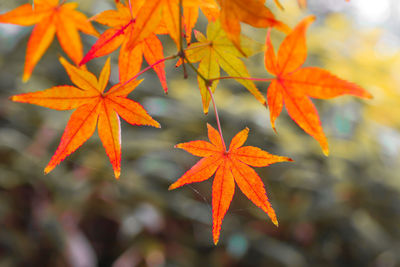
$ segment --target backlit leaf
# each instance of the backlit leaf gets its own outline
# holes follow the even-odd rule
[[[315,16],[310,16],[302,20],[290,34],[285,38],[280,47],[276,58],[269,34],[267,35],[265,57],[265,66],[268,71],[277,77],[271,83],[268,89],[267,98],[270,111],[270,118],[272,126],[275,131],[275,121],[282,109],[284,104],[289,115],[303,130],[315,138],[319,143],[325,155],[329,153],[328,143],[322,128],[320,120],[316,109],[309,97],[327,99],[346,94],[357,96],[361,98],[369,98],[373,97],[369,93],[359,86],[341,79],[325,70],[314,67],[301,68],[301,65],[305,62],[307,54],[305,33],[309,25],[315,20]]]
[[[85,70],[80,69],[72,65],[64,59],[60,57],[60,61],[65,68],[72,81],[77,87],[71,86],[61,86],[55,87],[39,92],[16,95],[11,98],[13,101],[34,104],[58,110],[76,109],[73,113],[67,125],[58,147],[54,155],[45,169],[45,174],[54,169],[58,164],[77,149],[93,135],[97,124],[99,136],[113,167],[115,177],[119,179],[121,166],[121,147],[120,126],[119,115],[129,123],[135,125],[147,125],[157,127],[161,126],[154,120],[147,113],[141,105],[125,97],[140,83],[136,81],[126,84],[117,84],[107,92],[102,93],[107,84],[110,74],[110,61],[108,59],[100,74],[99,83],[93,74]]]
[[[91,24],[81,12],[75,10],[78,4],[74,3],[67,3],[50,0],[43,0],[39,1],[34,1],[34,7],[28,3],[15,9],[0,15],[0,23],[8,23],[26,26],[35,25],[27,46],[26,57],[23,77],[23,81],[28,81],[34,68],[52,42],[56,33],[62,48],[65,52],[73,61],[76,65],[80,62],[83,56],[83,52],[82,43],[78,31],[81,31],[87,34],[97,36],[98,34]]]
[[[203,141],[193,141],[176,145],[176,147],[183,149],[192,154],[203,158],[174,183],[168,188],[171,190],[193,182],[200,182],[209,178],[215,173],[212,189],[213,238],[215,244],[218,244],[222,221],[231,203],[234,192],[236,182],[243,193],[256,205],[265,211],[277,227],[278,224],[275,212],[270,204],[263,184],[261,179],[255,171],[246,164],[257,167],[264,166],[278,162],[292,161],[290,158],[273,155],[256,147],[249,146],[242,147],[247,138],[248,132],[247,128],[238,133],[232,140],[229,151],[224,147],[220,134],[212,127],[207,124],[209,138],[211,142]]]

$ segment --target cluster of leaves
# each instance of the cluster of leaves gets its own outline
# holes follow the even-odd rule
[[[147,70],[154,69],[166,94],[168,90],[164,61],[178,59],[177,66],[182,66],[186,79],[188,66],[197,74],[204,113],[208,113],[209,105],[212,101],[217,121],[218,131],[207,124],[210,142],[194,141],[176,145],[192,154],[203,158],[168,188],[174,189],[189,183],[204,181],[215,174],[212,190],[213,238],[218,243],[222,221],[232,200],[236,182],[243,193],[256,205],[266,212],[274,224],[278,225],[276,214],[269,201],[262,180],[250,166],[263,167],[278,162],[293,161],[289,158],[273,155],[256,147],[244,146],[249,130],[245,128],[234,137],[228,150],[223,137],[213,93],[221,79],[234,79],[244,86],[261,104],[269,106],[272,128],[276,131],[275,122],[285,104],[289,115],[303,130],[318,141],[324,154],[328,155],[329,149],[317,111],[309,97],[327,99],[346,94],[357,96],[361,98],[371,98],[370,94],[357,85],[339,78],[325,70],[315,67],[301,67],[307,58],[306,30],[314,20],[314,16],[305,17],[292,31],[284,22],[278,20],[262,0],[161,0],[115,1],[116,10],[107,10],[88,19],[76,9],[76,3],[56,0],[34,0],[32,4],[25,4],[0,16],[0,23],[10,23],[25,26],[35,25],[28,43],[23,78],[24,82],[29,80],[34,68],[56,35],[62,48],[75,65],[61,57],[60,61],[75,86],[64,85],[37,92],[15,95],[10,98],[14,101],[34,104],[58,110],[76,109],[71,116],[56,152],[45,169],[46,174],[82,145],[94,132],[97,125],[100,138],[113,167],[116,179],[120,177],[121,145],[119,116],[132,125],[160,126],[145,110],[140,104],[127,97],[141,81],[136,79]],[[241,22],[259,28],[269,28],[265,45],[265,68],[274,78],[253,78],[240,58],[249,56],[262,50],[254,47],[255,42],[241,33]],[[110,75],[110,59],[107,60],[98,79],[86,69],[85,64],[95,58],[110,54],[119,48],[119,83],[105,91]],[[176,55],[164,57],[163,46],[157,35],[168,34],[177,46]],[[199,15],[199,8],[209,21],[206,34],[193,30],[197,42],[191,43],[192,32]],[[276,55],[270,37],[271,27],[287,34]],[[78,31],[98,37],[98,39],[85,55]],[[257,88],[253,81],[269,82],[266,98]],[[108,27],[100,36],[90,22],[95,21]],[[143,56],[149,66],[141,70]],[[219,76],[221,67],[229,76]],[[282,5],[276,0],[275,4],[282,9]],[[298,1],[303,7],[306,1]]]

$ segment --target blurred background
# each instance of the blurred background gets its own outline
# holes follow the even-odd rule
[[[129,97],[144,105],[151,115],[162,124],[161,129],[132,126],[122,121],[122,174],[120,180],[114,180],[112,169],[97,134],[48,175],[43,175],[43,170],[57,146],[71,112],[51,110],[33,105],[10,102],[8,98],[14,94],[43,90],[55,85],[72,84],[57,59],[63,52],[56,40],[37,66],[29,83],[21,82],[26,45],[32,28],[0,24],[0,266],[74,266],[78,267],[107,266],[121,267],[130,266],[377,266],[381,267],[400,266],[400,64],[400,2],[395,0],[309,0],[308,8],[301,10],[295,0],[282,1],[285,12],[272,7],[278,18],[293,26],[308,14],[315,14],[318,20],[309,28],[307,40],[309,53],[306,65],[320,66],[345,79],[358,83],[374,95],[374,99],[366,101],[347,96],[327,101],[315,100],[331,150],[330,157],[323,156],[317,142],[305,133],[283,112],[277,122],[278,136],[271,130],[268,111],[240,84],[230,81],[221,82],[215,94],[226,142],[247,125],[251,130],[247,144],[257,146],[272,153],[293,158],[295,163],[282,163],[256,169],[266,186],[271,202],[277,213],[280,225],[277,229],[263,212],[237,191],[222,226],[221,238],[218,246],[213,246],[211,230],[211,180],[170,191],[168,187],[199,159],[172,147],[177,143],[206,138],[206,122],[216,126],[213,112],[206,116],[202,112],[201,100],[194,72],[190,73],[188,81],[183,79],[182,69],[174,67],[175,62],[166,62],[169,94],[165,96],[154,72],[150,71],[144,75],[145,80]],[[89,16],[114,7],[112,0],[77,0],[79,9]],[[245,60],[253,77],[269,77],[263,66],[263,57],[262,53]],[[262,43],[265,37],[265,31],[244,26],[242,32]],[[27,2],[1,0],[0,13],[5,12]],[[88,68],[97,75],[105,61],[105,57],[90,61]],[[118,82],[117,51],[111,55],[113,65],[112,84]],[[174,44],[165,36],[165,56],[175,54]],[[86,53],[96,39],[82,35]],[[273,43],[278,46],[283,39],[283,34],[273,30]],[[206,20],[202,16],[195,27],[204,33]],[[266,94],[267,84],[259,83],[258,88]],[[105,30],[101,25],[95,24],[99,31]]]

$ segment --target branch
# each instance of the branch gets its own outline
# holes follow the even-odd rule
[[[183,27],[182,22],[183,10],[182,12],[183,6],[183,0],[179,0],[179,41],[180,45],[179,50],[180,57],[182,60],[182,64],[184,75],[184,79],[187,79],[188,77],[188,76],[184,60],[185,56],[185,53],[183,47]]]

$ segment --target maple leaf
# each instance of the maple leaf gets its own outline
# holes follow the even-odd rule
[[[283,41],[279,49],[276,58],[270,37],[270,32],[268,32],[266,40],[265,63],[266,70],[277,77],[270,84],[268,89],[267,100],[270,111],[270,118],[272,127],[275,131],[275,120],[279,116],[284,103],[290,117],[307,133],[316,139],[319,143],[325,155],[329,155],[329,149],[327,140],[322,128],[320,120],[316,109],[309,97],[323,99],[327,99],[346,94],[357,96],[361,98],[372,98],[372,95],[356,84],[349,82],[339,78],[325,70],[317,67],[301,67],[305,61],[307,56],[305,33],[309,25],[315,20],[315,16],[309,16],[302,20],[296,27]]]
[[[201,33],[195,30],[195,36],[198,42],[193,43],[184,51],[189,62],[199,62],[198,70],[205,78],[210,79],[215,78],[220,76],[220,68],[224,69],[230,76],[237,77],[250,77],[245,65],[239,58],[242,55],[228,38],[226,34],[222,29],[219,22],[217,22],[208,24],[207,31],[207,38]],[[262,50],[262,46],[249,38],[242,36],[241,40],[243,45],[243,50],[246,56],[250,56]],[[205,83],[202,77],[198,76],[198,82],[202,99],[204,113],[208,113],[209,104],[211,99]],[[256,98],[261,103],[265,106],[266,100],[251,80],[237,79],[237,81],[247,88]],[[214,93],[219,81],[217,80],[212,83],[211,89]]]
[[[260,28],[273,27],[288,34],[290,29],[287,25],[280,21],[276,20],[274,15],[264,4],[265,1],[261,0],[217,0],[221,8],[220,15],[221,26],[227,34],[228,37],[233,43],[239,51],[243,52],[240,43],[240,35],[241,29],[240,22],[243,22],[252,26]],[[279,6],[279,1],[274,2]]]
[[[97,32],[93,27],[84,14],[74,9],[78,8],[76,3],[61,3],[57,0],[34,0],[34,6],[27,4],[20,6],[15,9],[0,15],[0,23],[7,23],[25,26],[35,25],[32,33],[29,39],[27,47],[25,64],[23,76],[23,81],[28,81],[33,70],[49,46],[56,35],[62,48],[74,63],[78,64],[83,56],[83,49],[80,37],[78,31],[81,31],[87,34],[98,36]]]
[[[98,80],[93,74],[87,71],[76,67],[67,62],[63,57],[59,60],[66,70],[71,80],[77,86],[56,86],[40,92],[28,93],[12,96],[11,100],[18,102],[29,103],[57,110],[67,110],[76,109],[72,114],[56,151],[45,169],[45,173],[49,173],[52,170],[69,155],[72,153],[91,137],[95,130],[97,124],[99,136],[101,140],[112,165],[114,170],[115,177],[119,179],[120,173],[121,149],[120,126],[119,116],[132,125],[148,125],[156,127],[160,127],[159,123],[152,119],[140,104],[127,98],[127,95],[141,82],[135,81],[125,84],[120,83],[115,85],[106,92],[104,92],[108,82],[110,74],[110,63],[109,58],[105,63]]]
[[[192,31],[198,18],[199,14],[199,7],[207,18],[209,22],[215,22],[219,16],[219,11],[218,6],[214,0],[192,0],[183,6],[183,26],[185,31],[186,41],[189,45],[191,42]]]
[[[112,52],[121,46],[119,54],[119,78],[120,82],[124,82],[128,80],[140,71],[143,55],[149,65],[151,65],[164,58],[163,49],[162,45],[155,33],[152,33],[140,42],[132,49],[127,49],[127,44],[135,27],[135,17],[142,4],[136,0],[132,6],[132,13],[126,4],[117,3],[117,10],[106,10],[92,18],[97,22],[112,27],[103,33],[81,61],[80,66],[94,58],[103,56]],[[157,75],[166,94],[168,90],[165,71],[165,64],[162,62],[153,66],[153,68]]]
[[[213,241],[216,245],[219,239],[222,221],[228,209],[234,195],[235,183],[239,186],[240,190],[255,204],[268,214],[274,224],[278,227],[278,223],[275,212],[268,199],[262,180],[254,170],[248,166],[257,167],[264,167],[277,162],[292,161],[292,159],[285,157],[273,155],[256,147],[243,145],[247,139],[249,129],[247,128],[238,133],[232,140],[228,152],[219,134],[211,125],[207,124],[208,130],[208,135],[210,142],[198,140],[176,145],[175,147],[183,149],[192,154],[203,158],[174,183],[168,188],[171,190],[193,182],[200,182],[208,179],[215,173],[212,190]]]
[[[136,26],[132,32],[130,40],[127,45],[128,49],[132,49],[142,40],[152,33],[155,32],[160,23],[163,23],[166,30],[180,51],[180,37],[179,18],[180,10],[179,0],[147,0],[140,9],[136,18]],[[182,0],[183,14],[183,21],[186,26],[185,27],[187,31],[191,31],[198,16],[197,13],[199,7],[206,15],[208,19],[215,20],[219,13],[218,6],[214,0]],[[187,32],[187,36],[191,33]]]

